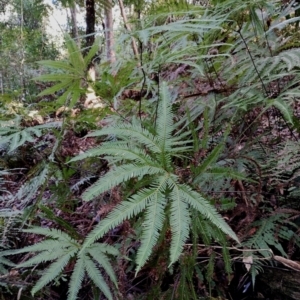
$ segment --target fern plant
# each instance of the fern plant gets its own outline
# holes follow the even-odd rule
[[[42,91],[39,96],[51,95],[55,93],[61,92],[61,94],[56,101],[57,107],[67,105],[69,109],[73,108],[82,95],[86,92],[87,87],[91,87],[91,79],[88,74],[89,65],[98,50],[98,41],[96,41],[84,58],[81,51],[76,44],[76,42],[67,35],[65,39],[68,53],[68,60],[64,61],[53,61],[49,60],[45,61],[40,61],[39,64],[46,67],[57,70],[57,73],[42,75],[34,79],[44,82],[59,82]]]
[[[68,300],[74,300],[76,299],[85,274],[89,276],[93,282],[103,293],[109,299],[115,299],[108,285],[100,272],[99,267],[103,268],[116,287],[117,285],[117,280],[112,266],[107,255],[117,256],[119,252],[113,247],[106,244],[96,243],[83,249],[79,242],[70,237],[69,235],[59,230],[38,227],[36,228],[24,230],[24,232],[46,236],[46,239],[34,245],[28,246],[21,249],[4,251],[0,254],[3,261],[3,255],[14,255],[24,253],[37,253],[36,255],[16,266],[18,268],[25,268],[44,263],[51,262],[47,269],[43,270],[43,274],[35,284],[31,291],[32,296],[52,281],[56,279],[62,273],[64,269],[72,260],[76,259],[72,275],[69,283]],[[7,259],[3,262],[7,264]]]
[[[145,264],[158,240],[165,221],[169,220],[172,236],[170,251],[170,265],[177,261],[188,237],[192,220],[190,214],[190,209],[195,209],[209,222],[218,227],[221,231],[237,241],[237,237],[212,205],[199,193],[186,184],[182,183],[174,162],[174,157],[184,157],[192,148],[191,141],[186,139],[190,136],[190,131],[179,133],[174,132],[178,126],[174,121],[167,85],[163,83],[160,92],[161,99],[158,110],[158,115],[155,128],[150,129],[144,128],[142,123],[136,120],[131,124],[123,123],[93,132],[88,136],[105,136],[114,137],[114,140],[104,142],[100,147],[92,149],[70,161],[75,161],[94,156],[106,155],[105,157],[111,164],[111,170],[83,193],[83,199],[88,201],[108,190],[131,179],[135,179],[142,188],[115,207],[109,215],[96,226],[86,238],[81,251],[84,251],[111,229],[117,226],[125,220],[137,215],[144,211],[143,220],[143,232],[141,238],[141,245],[138,251],[136,261],[137,265],[136,272]]]

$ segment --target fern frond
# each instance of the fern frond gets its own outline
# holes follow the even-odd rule
[[[119,255],[119,251],[115,247],[108,244],[98,243],[93,244],[96,245],[97,249],[102,252],[110,255],[115,256]],[[93,246],[92,247],[93,249]]]
[[[172,236],[170,252],[170,266],[179,259],[178,258],[182,252],[184,244],[188,238],[189,234],[189,228],[191,221],[190,215],[187,203],[182,201],[182,197],[178,188],[174,187],[172,190],[170,197],[171,198],[170,221]]]
[[[292,108],[282,99],[278,98],[271,101],[270,105],[272,105],[278,109],[282,114],[284,118],[289,124],[294,125],[293,117],[293,113]]]
[[[212,174],[217,177],[220,177],[218,176],[229,178],[241,180],[252,182],[256,182],[257,181],[253,180],[248,176],[236,171],[231,168],[225,167],[211,167],[210,169],[205,172],[211,174]],[[194,180],[197,182],[199,178]]]
[[[82,248],[82,252],[86,248],[90,246],[94,241],[101,237],[108,232],[108,231],[122,223],[124,220],[128,219],[144,210],[147,205],[151,203],[155,199],[158,192],[160,188],[152,188],[150,189],[144,189],[135,194],[128,200],[122,202],[113,209],[104,220],[101,221],[89,234],[86,238]]]
[[[47,164],[42,163],[38,165],[34,168],[37,168],[36,175],[35,173],[36,176],[26,182],[21,186],[17,192],[16,196],[19,200],[23,200],[22,201],[23,206],[26,206],[27,203],[34,198],[40,187],[44,184],[48,177],[50,166],[51,165]]]
[[[164,173],[164,170],[160,168],[151,166],[127,164],[122,166],[115,167],[115,169],[109,172],[101,178],[91,187],[86,190],[83,195],[84,200],[88,201],[92,199],[102,193],[110,189],[115,186],[128,180],[135,177],[141,177],[145,175],[151,175]]]
[[[77,298],[78,293],[81,286],[82,282],[84,278],[85,270],[85,259],[84,255],[79,255],[73,270],[69,284],[68,295],[68,296],[67,300],[76,300]]]
[[[280,223],[282,223],[286,218],[286,215],[282,214],[276,214],[278,215],[271,216],[265,219],[255,222],[250,225],[255,226],[259,226],[258,230],[256,231],[254,235],[242,244],[250,248],[258,249],[261,254],[265,257],[270,257],[270,251],[267,250],[272,246],[276,248],[282,255],[286,257],[287,255],[282,246],[280,242],[274,238],[278,235],[277,228],[280,224],[281,230],[279,231],[284,231],[288,232],[289,231],[288,227]],[[286,237],[290,238],[290,233],[288,233]],[[281,237],[285,237],[282,234]]]
[[[198,175],[204,172],[207,168],[211,166],[211,164],[215,162],[219,156],[224,147],[224,145],[225,144],[221,143],[215,147],[212,151],[205,159],[201,164],[196,170],[195,172],[196,174],[195,183],[198,179]]]
[[[39,64],[46,67],[59,69],[62,70],[66,71],[73,72],[75,71],[74,67],[70,65],[67,61],[58,61],[46,60],[43,60],[38,62],[38,64]]]
[[[111,128],[105,128],[101,130],[97,130],[87,135],[88,137],[105,136],[109,136],[114,135],[118,137],[123,139],[126,138],[133,140],[144,146],[155,153],[159,153],[162,151],[159,143],[156,137],[152,135],[149,131],[145,129],[140,125],[134,124],[136,125],[126,124],[122,124]]]
[[[125,160],[134,161],[138,163],[143,163],[149,165],[154,165],[155,161],[142,149],[138,148],[137,146],[131,145],[125,142],[124,143],[118,142],[106,142],[99,147],[91,149],[82,154],[79,155],[71,160],[69,161],[71,162],[84,159],[90,157],[99,156],[105,154],[108,160],[110,156],[118,158],[118,160]]]
[[[205,245],[210,245],[212,240],[212,236],[211,231],[208,227],[210,226],[199,212],[194,209],[192,209],[192,218],[193,222],[191,223],[192,233],[194,235],[194,239],[199,236],[201,237]]]
[[[49,250],[39,251],[39,253],[31,258],[23,262],[18,265],[18,268],[24,268],[29,267],[42,263],[50,261],[53,261],[57,259],[63,255],[69,250],[65,248],[65,245],[61,245],[61,247],[58,245],[57,244],[55,248],[49,248]]]
[[[46,237],[50,237],[59,241],[65,241],[71,243],[77,244],[77,242],[71,238],[68,234],[58,229],[52,228],[47,228],[37,227],[33,227],[35,228],[25,229],[23,230],[24,232],[33,233],[46,236]],[[37,251],[35,250],[30,250],[33,251]]]
[[[179,192],[181,196],[181,198],[194,208],[197,210],[208,219],[216,226],[221,229],[224,233],[229,235],[232,238],[239,243],[239,239],[236,235],[224,220],[218,213],[215,208],[208,203],[201,195],[196,192],[192,190],[187,186],[183,184],[179,186]]]
[[[170,139],[175,128],[174,126],[172,110],[168,88],[166,82],[163,82],[160,89],[160,94],[161,100],[159,104],[158,114],[156,122],[157,122],[157,129],[156,127],[157,136],[159,143],[163,153],[167,152],[171,147],[171,141]]]
[[[77,71],[80,75],[81,74],[86,71],[87,67],[87,65],[85,65],[85,62],[81,53],[81,51],[74,40],[67,34],[66,36],[65,34],[65,41],[68,51],[68,52],[70,63]]]
[[[48,284],[51,281],[57,277],[68,263],[71,257],[75,255],[76,254],[78,250],[77,249],[73,249],[60,258],[59,258],[49,266],[49,268],[44,272],[42,276],[36,283],[31,292],[33,295],[38,291]]]
[[[108,246],[110,245],[99,244],[101,243],[96,243],[91,246],[91,247],[87,249],[87,253],[89,253],[94,260],[102,267],[109,276],[112,282],[117,286],[117,278],[114,272],[113,268],[103,250],[103,246]],[[115,255],[115,256],[119,254],[119,253],[115,247],[109,246],[113,248],[113,251],[110,251],[111,254]]]
[[[88,66],[91,61],[95,56],[98,50],[99,50],[100,38],[98,38],[100,37],[96,38],[94,43],[90,49],[88,53],[84,58],[84,62],[85,66]]]
[[[148,203],[143,224],[143,230],[141,240],[141,245],[137,253],[136,264],[137,262],[136,275],[145,263],[148,259],[159,237],[159,233],[163,226],[164,219],[165,215],[164,214],[164,210],[166,203],[165,199],[163,194],[158,191],[154,196],[151,202],[152,203]]]
[[[23,145],[27,142],[31,143],[35,141],[35,136],[39,138],[42,134],[42,131],[37,127],[29,127],[21,130],[17,129],[13,130],[16,132],[11,131],[9,128],[2,128],[1,133],[0,131],[1,140],[1,144],[9,143],[9,148],[8,152],[10,152],[14,151],[19,147]]]
[[[61,241],[50,240],[47,240],[43,241],[34,245],[27,246],[23,248],[19,249],[12,249],[4,251],[4,254],[7,255],[11,255],[24,253],[29,252],[38,252],[45,251],[49,250],[50,251],[54,249],[59,246],[60,242]]]
[[[110,290],[103,277],[100,271],[90,259],[85,259],[85,267],[87,272],[89,276],[95,284],[104,294],[109,300],[113,300],[114,299],[112,294],[111,294]]]

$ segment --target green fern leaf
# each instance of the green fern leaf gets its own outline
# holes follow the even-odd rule
[[[70,162],[81,160],[89,157],[100,156],[106,154],[105,158],[109,160],[113,157],[119,158],[119,160],[125,160],[134,161],[137,163],[143,163],[149,165],[155,165],[155,161],[142,149],[130,145],[126,142],[120,143],[122,142],[106,142],[99,147],[91,149],[80,155],[70,160]],[[116,162],[116,160],[113,161]]]
[[[123,138],[128,138],[137,141],[141,144],[145,146],[147,148],[156,153],[160,153],[162,151],[159,143],[156,137],[153,136],[149,131],[145,129],[140,125],[123,124],[121,125],[110,128],[105,128],[101,130],[97,130],[87,135],[89,137],[103,136],[107,135],[110,136],[112,135]]]
[[[165,172],[161,168],[149,166],[128,164],[129,165],[125,165],[117,167],[112,171],[108,173],[103,177],[97,181],[94,185],[84,192],[83,199],[87,201],[92,200],[96,196],[110,189],[115,186],[128,180],[131,178],[143,176],[147,174],[159,174]]]
[[[81,51],[73,39],[68,35],[65,36],[65,41],[68,51],[69,58],[71,66],[73,66],[78,73],[81,74],[86,71],[87,66],[84,61]]]
[[[48,269],[44,272],[42,276],[37,282],[31,291],[32,295],[34,295],[34,294],[45,286],[59,275],[68,263],[71,257],[75,255],[77,251],[77,249],[73,249],[65,255],[56,260],[55,262],[50,265]]]
[[[159,113],[157,119],[157,130],[156,128],[157,136],[158,140],[163,153],[171,148],[171,141],[170,139],[174,130],[173,118],[173,114],[171,113],[172,109],[170,102],[169,103],[170,96],[169,96],[167,84],[163,82],[160,90],[161,100],[159,106]]]
[[[88,53],[84,58],[84,62],[85,66],[88,66],[91,61],[92,60],[99,49],[100,42],[100,38],[96,38],[94,43],[92,47],[90,49]]]
[[[74,267],[73,272],[71,276],[70,283],[69,282],[68,296],[67,300],[76,300],[77,298],[78,293],[81,286],[82,282],[84,278],[85,270],[85,260],[83,255],[81,256],[79,256]]]
[[[190,215],[187,203],[182,200],[180,191],[177,187],[172,190],[170,197],[172,199],[171,203],[170,222],[172,234],[171,246],[170,251],[170,265],[177,261],[179,256],[182,252],[184,244],[188,238],[189,234],[189,228],[191,221]]]
[[[159,237],[159,231],[162,229],[164,220],[164,210],[166,203],[165,198],[164,200],[164,195],[159,192],[157,192],[154,196],[151,202],[147,206],[146,212],[143,224],[143,229],[141,241],[141,245],[138,251],[136,261],[137,265],[136,272],[136,275],[145,263],[148,259]]]
[[[113,228],[117,226],[125,220],[130,218],[135,215],[141,212],[145,209],[147,204],[152,202],[154,198],[155,199],[159,189],[151,188],[153,189],[144,189],[135,194],[128,200],[122,202],[113,209],[103,221],[94,228],[86,238],[83,246],[82,251],[87,247],[89,247],[93,242],[101,237]]]
[[[224,147],[224,145],[225,144],[221,143],[220,144],[216,146],[213,150],[206,158],[197,169],[196,171],[196,175],[198,175],[204,172],[212,163],[216,161]],[[195,180],[196,183],[199,178],[200,177],[198,177],[196,177]]]
[[[285,119],[289,124],[294,125],[293,118],[293,113],[290,106],[289,106],[285,103],[283,99],[279,99],[277,98],[271,102],[271,105],[275,106],[281,112]]]
[[[105,246],[110,246],[108,245],[101,244],[97,243],[94,243],[91,247],[87,249],[87,253],[89,253],[94,260],[102,267],[109,276],[112,282],[117,286],[117,278],[115,274],[112,266],[109,261],[109,260],[106,255],[102,254],[104,253],[108,250],[108,253],[115,256],[119,255],[119,253],[115,248],[111,247],[113,249],[109,249]]]
[[[53,68],[63,70],[71,73],[75,73],[76,71],[76,69],[67,62],[65,61],[58,61],[46,60],[42,60],[44,61],[39,61],[38,64],[51,68]],[[37,78],[39,78],[38,76]]]
[[[219,228],[226,234],[227,234],[236,241],[239,242],[239,240],[235,233],[232,230],[224,220],[218,213],[215,208],[208,203],[202,196],[185,185],[180,185],[179,190],[181,197],[185,201],[190,205],[197,210],[204,216],[210,220],[213,224]]]
[[[92,261],[88,259],[86,259],[85,262],[85,267],[87,272],[89,276],[93,281],[96,285],[104,294],[109,300],[113,300],[114,299],[112,294],[111,294],[110,290],[103,277],[98,269]],[[70,300],[72,299],[67,299]]]

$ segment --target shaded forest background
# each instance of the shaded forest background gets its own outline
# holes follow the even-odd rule
[[[68,14],[61,43],[52,35],[48,21],[53,8],[41,0],[11,0],[0,3],[0,257],[0,294],[2,299],[251,299],[300,299],[299,279],[300,263],[300,203],[300,151],[299,146],[300,118],[300,47],[300,1],[229,0],[188,1],[184,0],[147,1],[59,0],[53,4]],[[85,27],[77,26],[81,14],[85,16]]]

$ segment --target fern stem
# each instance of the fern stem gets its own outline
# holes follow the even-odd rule
[[[259,80],[261,83],[262,87],[265,92],[266,96],[268,96],[268,93],[265,85],[263,81],[257,68],[253,57],[251,53],[247,43],[244,38],[241,32],[241,28],[240,26],[239,30],[236,31],[240,36],[245,46],[250,58],[254,68],[258,76]]]

